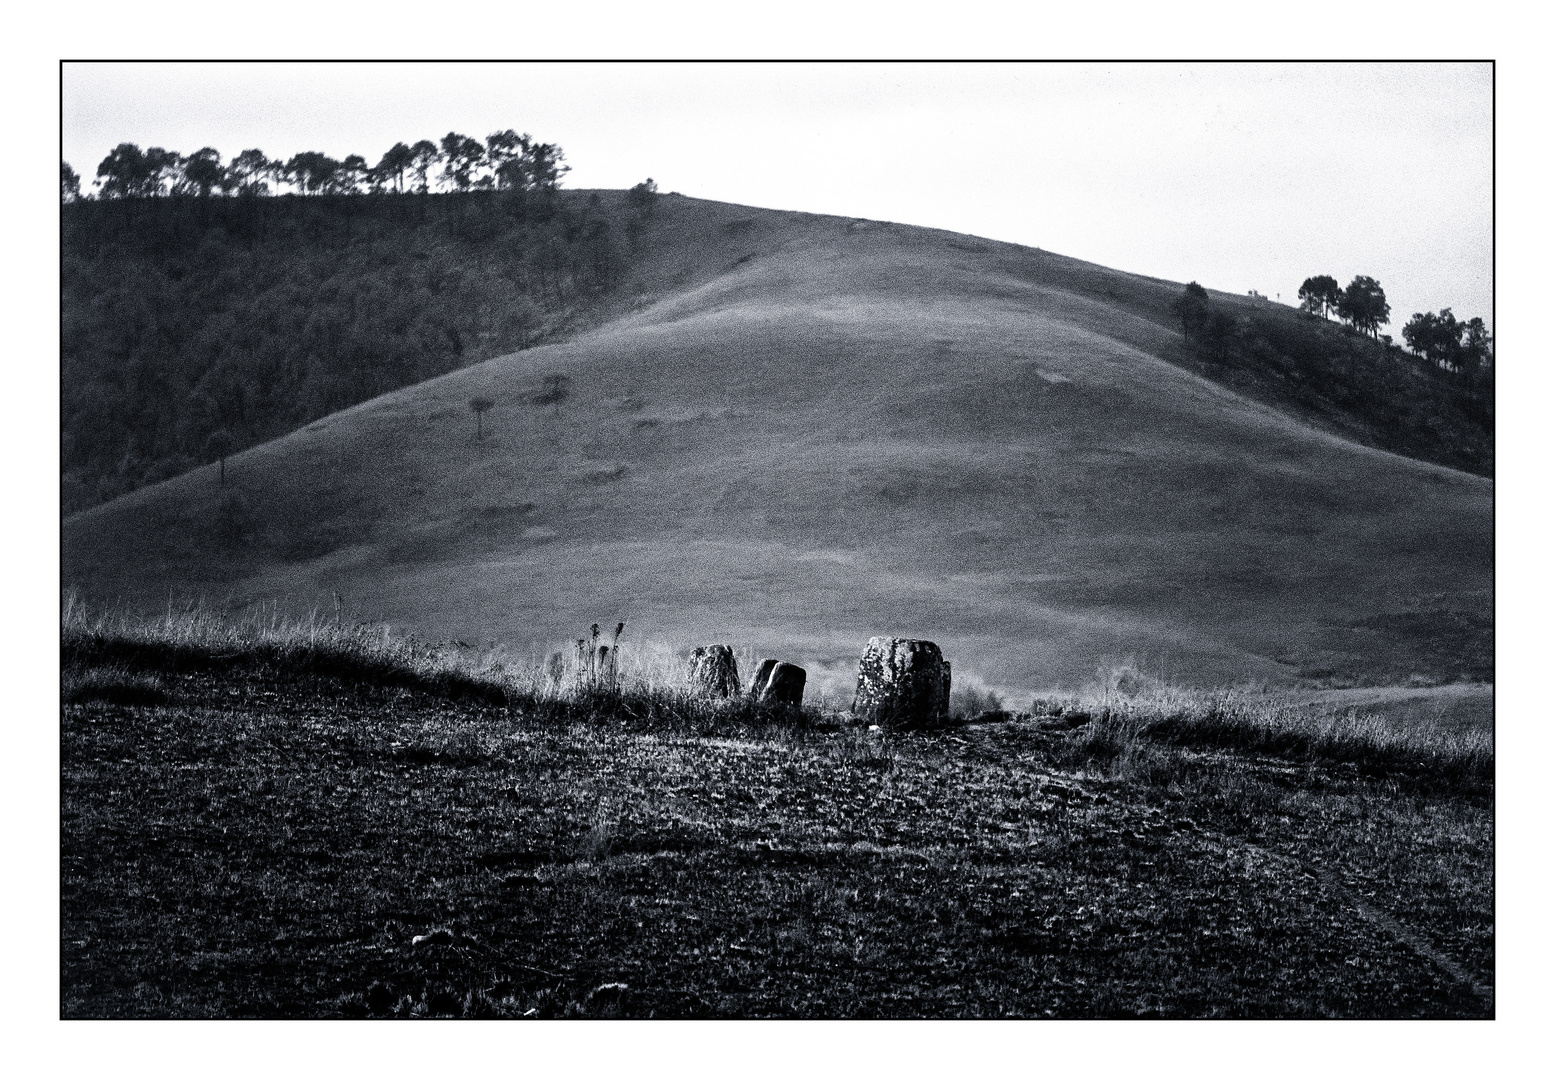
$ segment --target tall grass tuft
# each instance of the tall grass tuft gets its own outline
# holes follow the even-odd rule
[[[1428,776],[1473,789],[1488,788],[1494,781],[1494,740],[1489,729],[1448,726],[1424,720],[1412,722],[1353,709],[1324,708],[1295,702],[1277,693],[1235,689],[1199,690],[1173,686],[1124,666],[1083,694],[1034,702],[1033,711],[1065,718],[1074,728],[1067,738],[1068,756],[1075,762],[1090,761],[1123,772],[1153,762],[1147,743],[1265,752],[1290,759],[1341,762],[1390,773]]]
[[[683,656],[665,642],[623,642],[624,623],[618,623],[608,645],[594,645],[603,636],[596,626],[574,651],[569,671],[565,650],[550,651],[543,662],[519,659],[499,647],[481,652],[455,643],[427,643],[377,624],[340,624],[334,616],[286,617],[273,605],[252,606],[236,614],[212,609],[201,603],[171,604],[158,616],[91,610],[73,594],[65,595],[62,616],[62,656],[68,701],[114,698],[154,701],[162,685],[135,673],[262,666],[277,674],[358,679],[453,697],[467,697],[566,721],[604,715],[634,726],[702,733],[755,728],[836,727],[836,719],[811,706],[796,712],[739,696],[725,700],[705,698],[690,685]]]
[[[508,687],[499,659],[472,660],[448,646],[425,643],[378,624],[344,625],[315,611],[304,617],[283,616],[276,605],[253,605],[236,614],[212,609],[201,602],[172,603],[159,615],[150,617],[121,611],[93,611],[73,594],[66,594],[62,607],[62,662],[67,671],[116,665],[155,669],[263,664],[299,674],[373,679],[386,684],[426,690],[451,696],[467,696],[499,704],[506,700]]]

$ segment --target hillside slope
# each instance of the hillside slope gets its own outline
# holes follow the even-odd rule
[[[386,194],[211,198],[184,196],[75,202],[61,207],[61,499],[67,515],[217,459],[216,448],[247,449],[347,407],[494,356],[571,336],[577,329],[607,319],[622,299],[618,288],[637,251],[643,211],[622,193],[560,192],[541,198],[481,190],[432,196]]]
[[[93,599],[156,606],[176,594],[329,610],[338,592],[349,614],[401,623],[428,635],[543,649],[599,622],[627,621],[632,636],[687,644],[725,640],[806,663],[817,686],[844,697],[861,644],[873,633],[935,638],[963,676],[1018,690],[1089,680],[1100,663],[1132,654],[1148,670],[1200,684],[1248,678],[1382,682],[1491,676],[1492,481],[1344,441],[1184,369],[1169,306],[1181,287],[1030,249],[924,229],[664,198],[629,290],[638,308],[577,339],[494,359],[350,408],[229,460],[224,491],[211,465],[73,516],[65,521],[63,581]],[[570,396],[535,405],[552,376],[570,379]],[[493,398],[479,442],[468,401]],[[1237,311],[1258,301],[1216,295],[1215,302]]]

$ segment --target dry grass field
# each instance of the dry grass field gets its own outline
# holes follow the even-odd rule
[[[378,629],[255,617],[235,624],[192,612],[148,622],[90,616],[72,602],[65,626],[61,798],[61,1013],[67,1017],[1485,1017],[1494,1007],[1493,839],[1489,732],[1424,733],[1383,721],[1139,683],[1132,672],[1097,691],[1015,713],[987,711],[935,732],[873,731],[821,709],[777,710],[697,699],[667,677],[581,694],[573,681],[410,642]]]
[[[572,340],[497,358],[346,410],[228,460],[225,489],[211,465],[73,516],[64,522],[64,582],[94,602],[160,611],[172,596],[232,606],[273,599],[288,614],[336,610],[424,635],[541,654],[591,622],[629,621],[636,636],[687,645],[726,640],[806,665],[816,692],[845,695],[861,641],[883,632],[937,640],[964,682],[1015,696],[1084,684],[1126,657],[1168,683],[1345,686],[1491,680],[1492,480],[1366,447],[1203,378],[1184,367],[1170,304],[1182,287],[1027,248],[923,229],[664,197],[614,317]],[[1214,295],[1217,306],[1263,320],[1296,320],[1295,312],[1250,298]],[[491,398],[480,440],[468,402]]]

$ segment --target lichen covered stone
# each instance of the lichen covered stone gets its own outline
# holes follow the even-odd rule
[[[713,697],[726,698],[740,693],[741,685],[736,658],[731,647],[727,645],[710,645],[693,649],[689,661],[691,682],[694,689]]]
[[[851,712],[860,720],[888,727],[904,728],[932,726],[944,722],[948,716],[951,679],[950,665],[934,642],[890,637],[872,637],[865,649],[859,664],[856,694]]]

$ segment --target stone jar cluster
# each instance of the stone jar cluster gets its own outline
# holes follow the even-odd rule
[[[935,642],[891,637],[872,637],[865,649],[859,663],[853,714],[864,722],[895,728],[932,727],[948,719],[952,669]],[[718,698],[734,697],[743,691],[734,650],[729,645],[711,645],[694,649],[689,660],[692,685],[701,693]],[[761,660],[746,693],[759,701],[795,706],[801,705],[807,672],[797,665],[769,658]]]
[[[742,690],[737,661],[731,647],[727,645],[710,645],[694,649],[689,659],[691,683],[699,692],[711,697],[726,698],[740,694]],[[760,661],[747,693],[758,701],[795,706],[802,704],[806,673],[802,667],[767,657]]]

